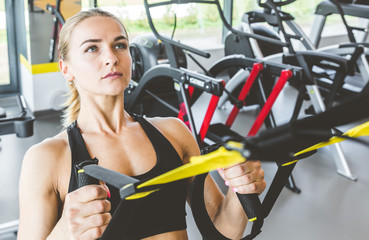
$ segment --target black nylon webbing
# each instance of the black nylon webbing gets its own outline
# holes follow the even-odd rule
[[[207,212],[204,199],[204,181],[207,175],[207,173],[195,177],[192,185],[190,199],[192,212],[197,226],[204,240],[211,240],[215,239],[220,240],[230,240],[220,233],[215,227]],[[257,220],[254,221],[250,234],[241,239],[243,240],[250,240],[255,238],[261,231],[263,224],[264,220],[268,215],[273,207],[280,194],[286,183],[296,163],[285,166],[279,166],[272,183],[262,203],[261,212],[259,216],[257,216]],[[242,198],[239,199],[242,205],[246,204]]]

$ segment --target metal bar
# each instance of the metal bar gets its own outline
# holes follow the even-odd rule
[[[151,96],[166,107],[170,109],[172,111],[177,114],[179,113],[179,110],[174,107],[157,96],[151,92],[149,90],[145,89],[145,92]]]
[[[263,107],[254,123],[251,128],[248,134],[248,136],[254,136],[259,130],[268,114],[269,114],[272,107],[279,94],[288,80],[289,79],[293,76],[293,73],[289,70],[283,70],[281,73],[280,77],[274,87]]]
[[[19,220],[15,220],[13,221],[1,224],[0,225],[0,235],[3,235],[11,233],[16,234],[18,230]]]
[[[200,130],[199,134],[201,143],[203,143],[205,137],[207,133],[211,121],[218,104],[220,96],[212,95],[208,108],[206,113],[202,124]]]
[[[338,143],[331,145],[331,151],[335,156],[333,157],[336,165],[337,171],[340,174],[346,177],[351,180],[356,181],[357,177],[353,176],[350,170],[346,159],[344,155],[341,147],[339,143]],[[306,89],[312,104],[316,113],[319,113],[325,111],[326,109],[323,99],[317,86],[315,85],[306,85]]]
[[[238,97],[238,100],[244,102],[246,98],[249,93],[252,86],[255,80],[263,68],[263,64],[261,63],[255,63],[249,75],[245,81],[245,82],[241,91]],[[235,105],[232,110],[225,124],[226,126],[230,128],[239,112],[239,108]]]

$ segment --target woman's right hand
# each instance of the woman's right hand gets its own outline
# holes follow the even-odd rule
[[[111,204],[107,199],[109,191],[106,185],[87,185],[67,194],[65,200],[62,216],[59,222],[63,222],[63,224],[66,227],[71,239],[95,239],[100,238],[111,218],[111,214],[109,212],[111,208]]]

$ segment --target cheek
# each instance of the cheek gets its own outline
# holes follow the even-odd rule
[[[96,59],[83,59],[79,58],[79,59],[76,58],[73,64],[73,71],[75,74],[75,76],[84,77],[88,76],[95,75],[99,68],[99,65],[96,61]]]
[[[123,62],[124,61],[129,68],[131,68],[132,62],[131,55],[129,54],[124,58]]]
[[[122,59],[124,63],[125,70],[126,70],[127,72],[128,70],[131,75],[132,60],[130,55],[127,56],[123,58]]]

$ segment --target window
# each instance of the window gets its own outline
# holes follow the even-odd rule
[[[179,40],[193,46],[206,46],[206,48],[221,44],[222,40],[222,24],[214,4],[200,4],[192,3],[190,4],[173,4],[165,6],[155,7],[151,7],[151,13],[155,26],[161,35],[171,36],[174,30],[174,39]],[[107,0],[105,1],[98,1],[98,6],[118,16],[126,25],[130,38],[133,39],[137,36],[152,32],[148,23],[143,0]],[[148,4],[160,2],[160,0],[149,0]],[[83,3],[82,1],[82,7],[88,6]],[[220,0],[221,5],[223,5],[223,0]],[[175,18],[177,21],[175,27]]]
[[[7,93],[12,93],[19,92],[18,81],[18,48],[17,42],[21,42],[20,38],[15,38],[16,32],[16,21],[23,21],[23,16],[18,15],[23,13],[23,1],[18,1],[2,0],[0,3],[0,94]],[[16,11],[17,6],[20,10]],[[18,29],[21,30],[21,29],[18,25]],[[20,3],[21,8],[18,7]]]
[[[0,86],[9,85],[10,83],[9,65],[8,52],[7,31],[6,25],[7,21],[6,22],[5,6],[5,2],[1,0],[0,5],[0,67]]]

